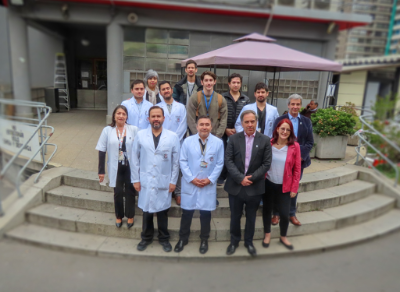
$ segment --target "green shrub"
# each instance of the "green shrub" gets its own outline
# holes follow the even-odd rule
[[[354,134],[354,128],[356,124],[356,120],[351,114],[341,111],[336,110],[332,108],[325,109],[319,109],[315,114],[311,115],[311,119],[313,128],[313,132],[321,137],[333,136],[344,135],[350,134],[350,135]]]

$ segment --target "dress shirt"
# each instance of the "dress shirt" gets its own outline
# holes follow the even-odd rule
[[[201,143],[202,152],[204,152],[206,145],[208,141],[208,139],[209,137],[206,138],[204,143],[203,141],[200,137],[198,133],[197,135],[199,139],[200,144]]]
[[[174,104],[170,104],[166,103],[168,111],[169,111],[169,114],[171,114],[172,109],[172,105]]]
[[[137,105],[139,113],[141,112],[141,110],[143,103],[144,97],[140,103],[137,102],[136,98],[134,98],[135,102],[136,106]]]
[[[245,133],[246,148],[245,161],[245,174],[246,174],[248,169],[251,158],[253,145],[255,134],[255,133],[249,136]]]
[[[153,133],[153,137],[154,145],[155,149],[157,149],[161,135],[161,133],[157,136],[154,135],[154,133]]]
[[[294,117],[289,114],[291,113],[288,113],[289,120],[291,121],[294,129],[294,133],[296,137],[297,138],[299,122],[300,118],[300,112],[297,117]]]

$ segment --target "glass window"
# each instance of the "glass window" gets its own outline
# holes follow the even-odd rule
[[[169,58],[184,59],[186,59],[188,56],[188,48],[187,46],[171,45],[169,47]]]
[[[185,45],[188,46],[189,44],[189,32],[187,31],[170,31],[169,34],[169,44],[181,45]]]
[[[145,62],[145,58],[141,58],[125,56],[124,59],[124,66],[123,64],[124,70],[134,70],[143,71],[145,66],[144,67]]]
[[[148,44],[150,43],[146,44],[146,51],[147,49],[146,55],[147,57],[162,58],[167,58],[168,54],[168,45],[156,44]]]
[[[145,43],[131,42],[124,42],[124,56],[128,56],[145,57],[145,53],[146,49]]]
[[[168,32],[167,30],[155,29],[148,28],[147,30],[146,28],[146,43],[167,44],[165,43],[168,43]]]
[[[124,30],[124,40],[127,42],[140,42],[144,43],[145,41],[145,28],[133,27],[125,27]]]
[[[155,59],[147,58],[145,64],[145,71],[152,69],[158,72],[166,72],[166,68],[167,60],[165,59]]]
[[[181,71],[181,60],[177,60],[171,59],[169,60],[168,61],[167,68],[167,72],[172,73],[180,73]]]

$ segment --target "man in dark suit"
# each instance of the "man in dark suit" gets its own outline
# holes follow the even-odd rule
[[[302,103],[302,98],[299,94],[294,94],[288,97],[288,113],[281,116],[276,119],[274,123],[274,130],[278,123],[283,119],[288,119],[292,122],[295,134],[295,135],[300,146],[301,156],[301,177],[302,177],[304,168],[308,167],[312,163],[309,155],[314,143],[313,137],[313,133],[312,125],[310,119],[305,117],[299,113]],[[291,199],[291,203],[290,210],[289,214],[291,223],[297,226],[301,226],[301,222],[297,219],[296,214],[297,195]],[[274,207],[274,215],[271,221],[272,225],[277,225],[279,222],[279,214]]]
[[[241,232],[240,221],[242,216],[244,204],[245,208],[246,218],[244,240],[244,244],[250,255],[255,256],[256,250],[253,245],[253,239],[255,228],[256,212],[260,204],[262,195],[265,191],[265,174],[270,168],[272,157],[272,151],[269,137],[256,131],[257,125],[257,116],[255,112],[251,110],[245,110],[240,116],[241,121],[244,131],[230,136],[225,153],[225,164],[228,174],[224,189],[228,192],[231,215],[230,231],[231,235],[231,242],[226,251],[227,255],[233,254],[238,246],[241,239]]]

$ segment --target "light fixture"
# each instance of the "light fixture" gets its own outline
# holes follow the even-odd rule
[[[63,4],[61,7],[61,13],[64,19],[67,20],[69,17],[69,8],[68,4]]]
[[[81,39],[81,44],[86,47],[90,45],[90,41],[88,39],[84,38]]]

